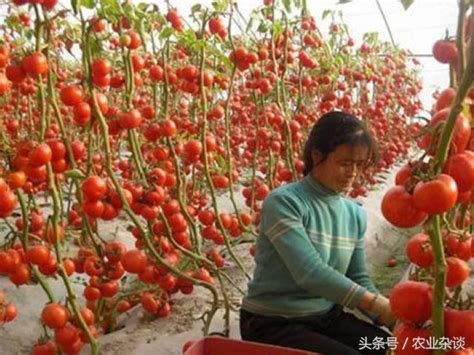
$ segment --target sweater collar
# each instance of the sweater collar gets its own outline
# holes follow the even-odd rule
[[[315,192],[316,192],[319,197],[331,199],[337,199],[341,197],[341,195],[333,190],[325,186],[311,176],[311,174],[307,174],[303,179],[313,190]]]

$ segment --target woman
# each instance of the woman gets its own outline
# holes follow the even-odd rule
[[[391,335],[376,325],[363,321],[344,311],[343,306],[352,309],[357,308],[370,317],[375,323],[391,328],[395,321],[386,298],[380,294],[367,275],[365,267],[364,236],[367,224],[365,212],[355,203],[343,197],[350,189],[354,181],[361,172],[375,162],[376,150],[374,141],[361,121],[352,115],[342,112],[330,112],[319,119],[313,127],[304,149],[305,177],[300,181],[285,185],[272,191],[264,201],[261,212],[260,234],[257,239],[254,278],[249,284],[248,294],[243,298],[240,321],[241,336],[245,340],[301,349],[327,354],[384,354],[389,347],[381,345],[378,351],[373,349],[374,341],[386,340]]]

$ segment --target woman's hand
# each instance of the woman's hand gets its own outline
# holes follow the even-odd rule
[[[386,326],[387,328],[392,329],[395,324],[397,319],[395,317],[390,308],[389,301],[387,298],[379,294],[373,304],[369,311],[377,315],[377,322],[382,325]]]
[[[375,319],[375,322],[381,325],[385,326],[391,330],[395,324],[396,319],[391,311],[388,299],[380,294],[375,294],[370,292],[366,292],[360,302],[358,307],[361,311],[372,319]]]

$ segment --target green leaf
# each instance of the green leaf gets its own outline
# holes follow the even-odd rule
[[[166,19],[163,15],[159,14],[156,17],[156,19],[160,24],[165,25],[167,24],[167,20]]]
[[[34,34],[34,33],[33,29],[28,29],[26,30],[25,31],[24,36],[29,40],[31,40],[33,38]]]
[[[134,7],[130,4],[128,3],[123,6],[123,10],[124,12],[126,17],[133,22],[134,22],[137,20],[137,16],[136,16]]]
[[[147,9],[148,4],[144,3],[139,3],[137,6],[138,9],[142,11],[145,11],[146,7]]]
[[[216,1],[214,1],[213,3],[212,1],[212,6],[213,6],[216,12],[221,12],[222,10],[222,4],[220,2]]]
[[[73,10],[76,15],[79,13],[79,4],[80,0],[71,0],[71,6]]]
[[[80,5],[89,9],[94,9],[96,4],[95,5],[95,0],[80,0]]]
[[[122,10],[118,0],[100,0],[101,5],[107,18],[116,17],[122,15]]]
[[[259,27],[257,29],[258,32],[262,33],[267,32],[268,28],[268,26],[263,22],[262,21],[259,25]]]
[[[200,12],[202,8],[202,5],[198,3],[198,4],[193,5],[191,8],[191,14],[195,14],[196,12]]]
[[[159,34],[160,39],[164,39],[168,38],[174,33],[174,29],[170,27],[166,27],[161,31],[160,36]]]
[[[324,20],[331,12],[331,10],[329,9],[327,9],[323,11],[322,16],[322,20]]]
[[[101,54],[102,50],[102,47],[100,42],[96,37],[92,37],[90,40],[90,45],[91,53],[93,57],[97,57]]]
[[[405,10],[407,10],[414,2],[414,0],[400,0]]]
[[[283,6],[284,4],[285,9],[288,13],[291,12],[291,0],[282,0]]]
[[[72,169],[74,170],[71,170],[64,172],[64,175],[69,178],[81,180],[84,180],[86,177],[81,171],[77,169]]]
[[[281,22],[278,21],[273,24],[273,37],[275,38],[279,36],[283,31],[283,27],[281,23]]]

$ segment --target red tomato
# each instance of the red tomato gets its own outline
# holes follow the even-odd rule
[[[456,94],[456,90],[453,88],[449,87],[441,92],[437,99],[435,107],[435,111],[439,111],[450,106],[452,103]]]
[[[115,280],[111,280],[101,284],[100,288],[102,296],[105,297],[112,297],[119,291],[120,287],[119,283]]]
[[[13,211],[15,208],[17,204],[18,200],[15,194],[11,191],[7,191],[3,192],[0,192],[0,218],[8,217]]]
[[[451,233],[444,237],[445,247],[446,252],[450,256],[455,256],[465,261],[469,261],[471,257],[471,250],[472,238],[470,234],[460,236],[455,234]]]
[[[69,106],[75,106],[82,102],[82,99],[83,95],[81,87],[76,85],[72,85],[64,87],[61,91],[60,94],[61,101],[66,105]]]
[[[411,237],[408,242],[406,246],[406,253],[410,261],[415,264],[421,267],[428,267],[432,265],[434,259],[433,254],[432,246],[428,235],[423,233],[418,233]]]
[[[34,77],[44,74],[48,71],[48,64],[47,59],[45,55],[39,52],[35,52],[25,58],[22,63],[22,68],[24,72]]]
[[[99,218],[103,215],[105,210],[105,206],[103,202],[100,200],[85,200],[83,203],[82,208],[84,212],[84,213],[93,218]]]
[[[143,121],[143,119],[142,115],[139,110],[134,109],[128,112],[123,112],[118,115],[118,121],[121,127],[125,129],[131,129],[140,127]]]
[[[10,186],[10,188],[15,190],[24,186],[27,180],[27,177],[24,171],[17,171],[15,172],[9,173],[6,178]]]
[[[139,48],[142,44],[141,38],[140,37],[138,33],[133,30],[129,30],[127,33],[127,34],[130,38],[130,42],[127,47],[131,50],[134,50]]]
[[[456,202],[458,196],[458,192],[455,180],[450,176],[442,173],[437,179],[425,182],[418,182],[414,189],[413,196],[414,205],[417,209],[429,214],[439,214],[450,210]]]
[[[474,329],[474,311],[470,310],[462,310],[446,309],[444,315],[445,336],[451,339],[455,337],[459,337],[465,341],[465,348],[474,347],[474,332],[471,330]]]
[[[456,257],[447,257],[446,260],[447,265],[446,280],[446,287],[455,287],[459,286],[467,280],[469,276],[470,270],[469,266],[466,261]]]
[[[41,5],[43,9],[47,10],[51,10],[57,5],[58,1],[59,0],[42,0]]]
[[[160,305],[159,301],[155,298],[154,294],[146,292],[141,298],[141,303],[144,309],[149,312],[153,314],[155,314],[158,310],[160,306]]]
[[[133,249],[128,251],[122,256],[121,261],[124,268],[127,272],[134,273],[138,274],[144,270],[147,264],[147,257],[144,252],[137,249]]]
[[[392,224],[400,228],[410,228],[419,225],[427,216],[426,212],[421,211],[414,206],[413,196],[408,193],[403,186],[395,186],[386,192],[382,200],[381,207],[384,217]]]
[[[6,72],[5,72],[7,79],[11,81],[13,83],[20,83],[26,78],[26,74],[21,65],[16,65],[12,64],[6,67]]]
[[[0,325],[4,322],[9,322],[15,319],[18,313],[16,307],[11,303],[10,303],[6,305],[0,304]]]
[[[20,285],[27,284],[31,279],[31,273],[30,269],[27,264],[23,264],[23,263],[18,266],[9,274],[9,278],[11,282],[18,286]]]
[[[69,312],[67,308],[59,304],[52,303],[45,306],[42,311],[41,315],[41,319],[44,324],[49,327],[54,329],[61,328],[65,326],[69,318]]]
[[[469,121],[461,112],[457,117],[454,128],[454,132],[450,148],[456,153],[462,153],[465,149],[469,141],[471,133],[471,129]],[[448,117],[450,112],[450,108],[446,108],[437,112],[431,119],[429,124],[432,128],[441,122],[445,122]],[[427,145],[432,138],[430,135],[424,136],[427,140]],[[439,138],[439,133],[435,139],[435,142],[438,142]]]
[[[45,143],[39,145],[35,148],[28,154],[29,164],[34,167],[38,167],[46,164],[52,160],[52,151],[49,145]]]
[[[48,247],[41,245],[37,245],[29,248],[26,253],[26,261],[32,264],[37,265],[41,265],[45,264],[49,261],[50,255],[50,251]]]
[[[102,297],[100,289],[89,285],[84,288],[83,294],[87,301],[95,301],[101,298]]]
[[[474,155],[470,154],[466,152],[458,154],[453,155],[448,159],[446,163],[443,171],[454,179],[456,183],[459,193],[462,193],[471,190],[474,186]]]
[[[70,343],[74,343],[79,337],[79,329],[75,326],[71,324],[67,324],[63,327],[55,330],[55,340],[61,347]]]
[[[32,351],[32,355],[56,355],[57,353],[57,347],[55,342],[51,340],[47,340],[49,341],[38,343],[36,343],[33,347]]]
[[[433,46],[432,51],[434,58],[439,62],[445,64],[452,63],[457,60],[458,56],[458,50],[455,43],[453,41],[441,40],[437,40]]]
[[[108,242],[105,246],[105,254],[108,260],[112,262],[119,262],[126,251],[126,247],[123,243],[116,241],[112,242]]]
[[[213,212],[206,210],[202,210],[198,212],[198,218],[201,223],[206,226],[209,226],[213,224],[215,220],[215,216]]]
[[[84,270],[88,276],[99,276],[103,275],[105,270],[104,269],[103,262],[97,256],[93,255],[86,258],[84,262]]]
[[[419,346],[415,346],[415,339],[418,338],[425,339],[426,343],[431,337],[431,333],[429,329],[425,328],[419,328],[412,324],[406,323],[402,323],[396,327],[393,334],[397,340],[397,347],[395,351],[395,355],[432,355],[432,349],[425,349]]]
[[[81,185],[81,189],[86,199],[91,201],[98,200],[105,196],[107,192],[107,186],[105,180],[98,176],[90,176],[84,180]]]
[[[2,95],[10,91],[11,87],[11,83],[8,79],[5,74],[1,73],[0,74],[0,95]]]
[[[90,309],[86,308],[81,308],[80,311],[80,313],[84,321],[87,325],[94,325],[95,321],[95,316],[93,312]],[[74,325],[78,323],[76,318],[74,318],[73,321]]]
[[[52,160],[57,160],[65,158],[67,153],[66,146],[60,139],[50,139],[45,142],[50,146],[52,153]]]
[[[111,70],[112,70],[112,66],[109,60],[105,59],[96,59],[92,64],[92,75],[96,77],[102,77],[106,75],[110,74]]]
[[[412,177],[411,168],[410,166],[406,165],[405,165],[398,171],[395,177],[395,184],[398,185],[404,185],[407,180]]]
[[[427,283],[414,281],[405,281],[399,283],[391,290],[389,299],[392,312],[397,318],[405,322],[419,323],[422,324],[431,318],[432,310],[432,289]]]

